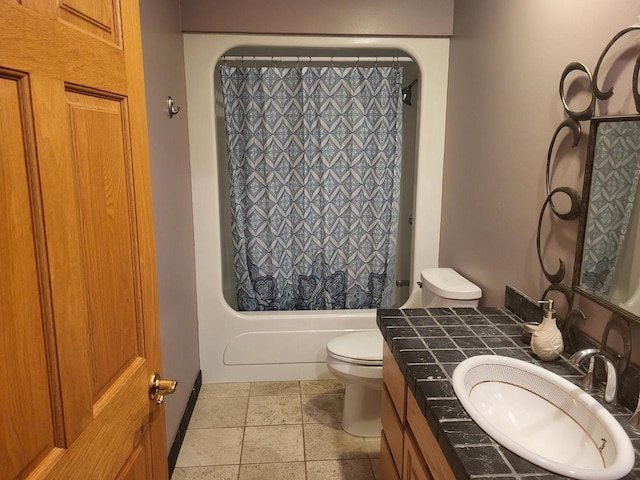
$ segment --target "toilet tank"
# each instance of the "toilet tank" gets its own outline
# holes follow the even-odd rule
[[[482,294],[481,289],[476,285],[451,268],[430,268],[421,271],[422,293],[422,304],[424,308],[439,307],[476,307]]]

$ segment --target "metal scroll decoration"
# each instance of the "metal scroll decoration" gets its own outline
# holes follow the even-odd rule
[[[546,279],[550,284],[543,293],[542,300],[546,299],[548,294],[553,291],[558,292],[565,297],[567,304],[565,315],[558,315],[560,326],[566,330],[571,329],[571,325],[577,319],[584,319],[582,312],[573,309],[574,293],[570,285],[564,283],[566,268],[564,260],[560,259],[557,270],[553,271],[547,268],[544,262],[541,243],[543,221],[549,209],[554,216],[563,221],[573,221],[579,219],[583,208],[587,208],[582,202],[582,196],[574,188],[567,186],[562,186],[552,189],[552,171],[554,147],[560,133],[568,128],[573,138],[572,148],[578,147],[582,134],[581,122],[590,120],[595,116],[597,100],[605,101],[613,97],[613,87],[603,92],[598,86],[598,77],[604,58],[614,44],[623,36],[630,32],[640,30],[640,24],[623,29],[614,36],[601,53],[593,74],[584,63],[573,62],[566,66],[560,78],[559,92],[564,110],[567,117],[557,127],[552,137],[548,150],[546,168],[546,198],[542,206],[539,218],[537,232],[537,250],[539,262]],[[586,76],[589,82],[591,97],[589,104],[584,110],[578,111],[573,110],[569,107],[565,93],[565,81],[569,74],[576,71],[581,72]],[[632,91],[636,110],[640,114],[640,93],[638,89],[638,79],[640,68],[640,54],[636,59],[633,72]],[[560,194],[568,197],[570,204],[569,210],[563,212],[558,209],[554,201]]]

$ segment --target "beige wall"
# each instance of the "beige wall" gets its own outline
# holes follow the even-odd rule
[[[141,0],[140,5],[150,149],[157,259],[160,318],[164,377],[178,380],[179,386],[175,394],[167,398],[165,404],[168,447],[173,442],[199,369],[193,230],[184,59],[178,0]],[[181,107],[181,112],[170,120],[166,100],[170,94]]]
[[[502,305],[505,284],[512,284],[534,298],[539,298],[548,284],[541,273],[536,254],[536,230],[539,212],[546,195],[544,184],[547,151],[553,132],[564,116],[558,92],[560,76],[566,65],[579,60],[593,70],[601,51],[616,32],[635,22],[639,7],[637,0],[617,0],[613,9],[611,0],[538,0],[534,2],[515,2],[511,0],[456,0],[451,48],[447,115],[440,265],[455,267],[483,288],[485,305]],[[544,237],[545,263],[550,271],[556,271],[559,256],[567,262],[568,271],[565,282],[571,284],[577,223],[546,220]],[[558,149],[561,160],[555,169],[553,186],[570,185],[581,191],[586,139],[584,134],[580,148],[573,151],[565,140]],[[580,305],[589,317],[585,327],[598,340],[609,315],[583,299]],[[631,73],[616,83],[616,102],[632,105],[630,91]],[[586,106],[576,94],[574,109],[579,110]],[[610,113],[625,111],[609,104]],[[608,75],[601,78],[608,84],[616,81]]]
[[[271,34],[305,34],[342,35],[346,34],[376,36],[388,35],[399,36],[447,36],[451,34],[453,18],[453,0],[405,0],[399,1],[377,0],[268,0],[239,0],[214,2],[210,0],[181,0],[183,31],[196,32]]]

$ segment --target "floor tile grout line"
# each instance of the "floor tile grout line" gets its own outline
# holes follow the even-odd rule
[[[308,476],[307,465],[306,445],[305,430],[304,426],[305,426],[303,406],[302,395],[302,385],[300,381],[300,410],[301,418],[302,440],[303,457],[304,465],[304,479],[306,480]]]
[[[247,422],[249,410],[249,406],[251,397],[251,381],[249,387],[249,392],[247,401],[247,405],[245,411],[245,416],[244,420],[242,440],[240,457],[238,465],[238,475],[237,480],[241,479],[240,478],[242,461],[242,457],[244,453],[244,442],[246,434]]]

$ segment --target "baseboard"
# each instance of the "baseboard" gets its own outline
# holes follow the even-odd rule
[[[169,477],[171,477],[175,468],[178,457],[187,429],[197,400],[202,384],[202,373],[200,369],[197,376],[177,432],[171,447],[168,457]]]

